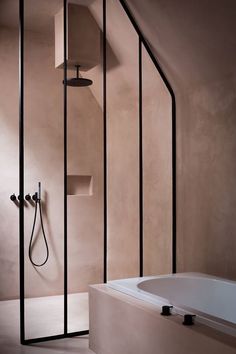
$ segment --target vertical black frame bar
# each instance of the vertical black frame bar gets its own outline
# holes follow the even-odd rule
[[[20,197],[19,214],[19,259],[20,293],[20,340],[21,344],[25,344],[25,304],[24,273],[24,0],[19,0],[19,193]]]
[[[107,59],[106,36],[106,0],[103,0],[103,146],[104,152],[103,156],[104,162],[104,171],[103,169],[104,177],[104,181],[103,185],[104,191],[104,266],[104,283],[108,282],[107,281],[107,102],[106,104],[107,96]]]
[[[176,273],[177,271],[177,231],[176,227],[177,211],[177,201],[176,194],[177,194],[176,187],[177,189],[176,182],[177,177],[176,174],[176,143],[177,145],[176,138],[176,103],[175,96],[173,90],[171,90],[170,95],[171,93],[172,105],[172,273]]]
[[[138,45],[139,61],[139,276],[143,278],[143,222],[143,128],[142,117],[143,113],[142,102],[142,41],[139,35]]]
[[[67,245],[67,0],[63,0],[63,24],[64,58],[64,92],[63,90],[64,96],[64,335],[68,334],[68,276],[67,278],[68,272]]]
[[[128,7],[125,0],[118,0],[122,6],[125,12],[139,37],[140,40],[147,52],[152,62],[159,73],[171,97],[172,105],[172,118],[171,116],[172,122],[172,273],[176,273],[177,255],[176,257],[177,251],[176,227],[177,219],[177,215],[176,208],[177,210],[176,191],[176,178],[177,180],[176,173],[176,101],[174,92],[172,87],[160,65],[158,61],[153,54],[152,50],[147,42],[135,20]]]

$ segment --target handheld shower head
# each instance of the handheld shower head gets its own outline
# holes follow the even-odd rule
[[[38,199],[41,200],[41,182],[38,182]]]

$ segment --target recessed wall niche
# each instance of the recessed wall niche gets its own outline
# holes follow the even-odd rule
[[[68,175],[67,178],[67,195],[74,196],[92,196],[93,194],[93,177],[88,175]]]

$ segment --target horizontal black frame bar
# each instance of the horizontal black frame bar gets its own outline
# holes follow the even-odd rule
[[[71,337],[87,335],[89,334],[89,330],[82,330],[84,331],[72,332],[65,334],[67,335],[63,334],[56,335],[50,336],[42,337],[30,339],[26,339],[22,344],[27,345],[35,344],[37,343],[49,341],[62,339],[67,338],[71,338]]]

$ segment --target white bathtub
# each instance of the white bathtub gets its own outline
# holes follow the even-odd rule
[[[173,305],[173,314],[183,315],[186,314],[192,314],[196,315],[195,320],[230,335],[236,336],[236,282],[203,274],[195,273],[180,273],[177,274],[161,276],[125,279],[109,281],[107,285],[112,288],[121,292],[156,305],[160,307],[164,305]]]

